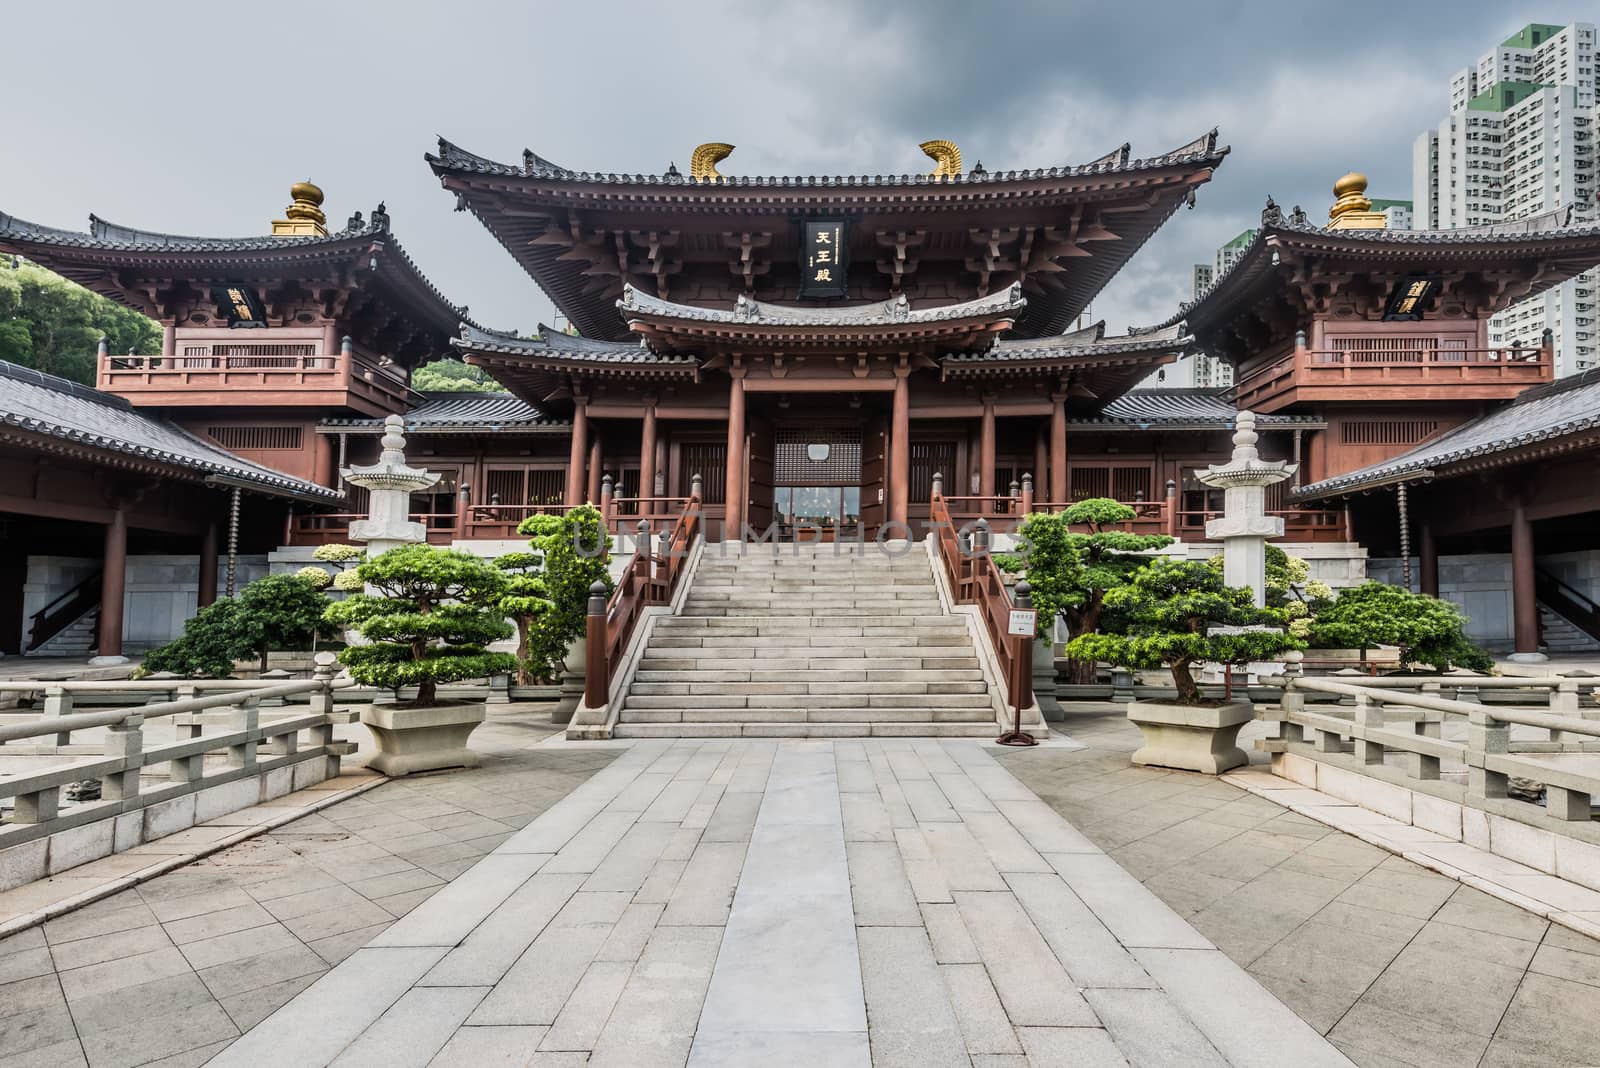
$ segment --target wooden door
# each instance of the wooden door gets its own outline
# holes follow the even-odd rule
[[[774,520],[774,466],[775,444],[771,423],[762,418],[752,418],[747,424],[747,470],[745,522],[759,537],[764,537]]]
[[[860,505],[863,538],[875,538],[886,517],[889,434],[887,416],[877,415],[869,418],[866,423],[862,446]],[[896,537],[905,536],[901,531]]]

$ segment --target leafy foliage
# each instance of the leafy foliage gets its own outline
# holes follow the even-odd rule
[[[96,349],[101,335],[107,336],[110,353],[155,355],[161,352],[161,328],[153,321],[34,264],[23,262],[13,268],[9,257],[0,262],[0,359],[88,384],[96,382]]]
[[[340,543],[328,543],[316,547],[313,551],[313,558],[321,561],[341,564],[360,559],[366,555],[365,549],[360,546]]]
[[[1232,633],[1207,633],[1212,627],[1242,627],[1272,623],[1273,613],[1253,607],[1251,590],[1226,586],[1217,570],[1200,561],[1157,558],[1133,573],[1130,580],[1105,592],[1105,609],[1122,621],[1123,633],[1081,634],[1068,644],[1067,655],[1084,660],[1102,661],[1133,668],[1169,667],[1178,690],[1178,704],[1198,704],[1201,697],[1190,667],[1197,662],[1235,664],[1269,657],[1298,643],[1279,630],[1255,630]]]
[[[1058,614],[1064,618],[1072,636],[1090,633],[1100,627],[1107,592],[1125,584],[1137,570],[1149,562],[1149,553],[1169,545],[1173,539],[1164,535],[1141,535],[1111,528],[1136,516],[1134,510],[1112,499],[1096,498],[1078,502],[1059,513],[1037,513],[1029,516],[1019,527],[1019,554],[1024,558],[1041,636],[1049,637],[1051,624]],[[1093,681],[1093,661],[1069,669],[1077,681]],[[1073,527],[1088,526],[1090,533],[1075,533]]]
[[[1267,608],[1274,612],[1280,625],[1286,626],[1291,635],[1302,640],[1309,637],[1313,617],[1332,603],[1333,592],[1326,583],[1310,579],[1310,566],[1303,558],[1291,556],[1281,548],[1270,543],[1265,546],[1265,600]],[[1217,554],[1206,562],[1220,574],[1224,572],[1224,554]]]
[[[412,388],[422,392],[507,392],[507,388],[479,368],[468,365],[461,361],[447,358],[417,368],[412,377]]]
[[[1421,663],[1442,671],[1453,666],[1485,671],[1493,667],[1493,659],[1473,645],[1464,632],[1468,619],[1455,604],[1373,580],[1360,586],[1342,590],[1336,600],[1317,614],[1311,625],[1311,640],[1315,646],[1367,649],[1377,645],[1399,646],[1402,665]]]
[[[564,657],[567,649],[585,633],[589,589],[596,580],[610,589],[610,540],[600,511],[589,504],[573,508],[561,516],[533,515],[522,521],[518,529],[520,534],[531,535],[531,548],[542,557],[545,594],[555,609],[544,615],[528,659],[536,663],[545,657],[552,665]]]
[[[502,555],[493,563],[505,574],[506,590],[499,603],[500,608],[517,627],[519,668],[517,680],[521,685],[552,677],[566,649],[552,640],[549,624],[556,612],[556,606],[550,598],[545,578],[539,571],[542,560],[540,553],[520,552]]]
[[[185,622],[184,633],[173,641],[151,651],[144,656],[141,666],[142,673],[171,672],[181,675],[226,678],[232,675],[235,661],[255,654],[258,650],[253,629],[247,626],[238,599],[222,598],[202,608]]]
[[[266,576],[245,586],[237,598],[221,598],[200,610],[185,623],[183,636],[146,654],[141,667],[147,672],[162,672],[223,678],[231,676],[235,661],[253,656],[261,658],[263,668],[269,648],[296,649],[308,647],[315,637],[328,601],[316,585],[297,575]]]
[[[333,575],[323,568],[312,565],[308,565],[297,570],[295,576],[304,580],[319,590],[327,588],[333,582]]]
[[[503,574],[488,562],[468,553],[421,544],[398,547],[360,564],[355,572],[362,583],[378,590],[377,594],[358,593],[327,607],[323,618],[330,624],[353,628],[372,644],[348,647],[339,655],[357,682],[397,689],[409,685],[418,686],[418,705],[436,704],[438,683],[481,677],[517,670],[517,659],[509,654],[489,652],[487,644],[510,636],[513,631],[498,608],[507,586]]]

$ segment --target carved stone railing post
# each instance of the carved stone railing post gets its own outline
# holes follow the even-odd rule
[[[1364,695],[1356,697],[1354,721],[1357,725],[1364,727],[1382,727],[1384,723],[1384,713],[1382,704]],[[1358,761],[1366,765],[1381,765],[1384,761],[1384,746],[1375,741],[1359,737],[1355,739],[1355,754]]]
[[[1470,713],[1467,737],[1468,793],[1470,797],[1502,799],[1508,796],[1509,777],[1504,773],[1491,771],[1485,767],[1485,757],[1492,755],[1505,755],[1509,750],[1509,728],[1507,723],[1494,718],[1486,706]]]
[[[228,713],[228,731],[253,731],[259,727],[259,699],[253,695],[245,698]],[[230,768],[250,768],[256,765],[258,742],[251,740],[228,746],[227,763]]]
[[[641,583],[648,585],[652,581],[653,541],[649,520],[640,519],[636,528],[636,575]],[[645,597],[648,604],[648,590]]]
[[[101,795],[103,800],[126,800],[137,796],[140,791],[140,769],[142,762],[142,732],[143,714],[131,714],[122,722],[108,728],[103,743],[103,755],[108,758],[116,758],[122,760],[122,769],[101,777]]]
[[[51,686],[46,688],[42,714],[46,718],[57,718],[71,714],[73,710],[73,696],[61,686]],[[56,735],[55,743],[58,747],[70,744],[70,732],[61,732]]]
[[[1281,722],[1279,736],[1286,742],[1302,742],[1304,738],[1304,728],[1302,724],[1290,722],[1289,715],[1303,712],[1305,707],[1305,697],[1303,692],[1295,688],[1295,683],[1304,676],[1303,653],[1298,650],[1290,650],[1284,653],[1283,692],[1280,698],[1280,708],[1284,718]]]

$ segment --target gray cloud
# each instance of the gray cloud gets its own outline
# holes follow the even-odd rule
[[[1092,310],[1115,328],[1162,319],[1188,294],[1190,266],[1256,220],[1265,193],[1319,216],[1331,201],[1330,183],[1349,168],[1368,172],[1373,195],[1409,197],[1411,140],[1444,115],[1447,77],[1525,22],[1594,18],[1593,5],[1565,0],[1531,4],[1243,3],[920,2],[690,3],[343,2],[292,10],[277,4],[173,2],[138,6],[109,1],[31,5],[6,12],[7,58],[0,210],[56,225],[81,227],[89,211],[132,225],[202,234],[259,234],[284,206],[289,183],[310,176],[326,189],[333,222],[385,199],[404,245],[439,287],[485,322],[523,329],[552,314],[548,301],[474,219],[456,213],[421,159],[438,133],[487,156],[514,159],[524,145],[575,169],[660,172],[704,140],[738,144],[729,173],[872,174],[925,170],[918,141],[949,137],[992,170],[1081,162],[1131,140],[1136,155],[1158,154],[1218,125],[1234,151],[1192,211],[1181,211],[1110,286]]]

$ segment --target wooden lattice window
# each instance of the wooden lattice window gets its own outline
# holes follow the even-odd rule
[[[302,448],[303,428],[299,426],[230,426],[209,426],[205,432],[215,442],[225,448],[238,451],[285,450],[298,450]]]
[[[1436,434],[1441,426],[1437,420],[1418,419],[1414,420],[1378,420],[1345,422],[1341,424],[1341,443],[1348,445],[1378,445],[1382,446],[1415,445]]]
[[[696,473],[702,477],[702,500],[706,505],[724,504],[727,472],[726,455],[726,445],[722,443],[689,443],[682,447],[682,477],[684,494],[688,494],[690,481]]]
[[[782,429],[777,432],[774,444],[774,484],[779,485],[859,485],[861,474],[862,435],[858,428],[818,428],[813,430]]]
[[[919,442],[913,441],[910,450],[910,476],[909,499],[914,503],[928,503],[931,499],[932,480],[935,473],[942,474],[946,493],[961,494],[961,489],[957,484],[955,467],[956,457],[956,445],[952,442]]]

